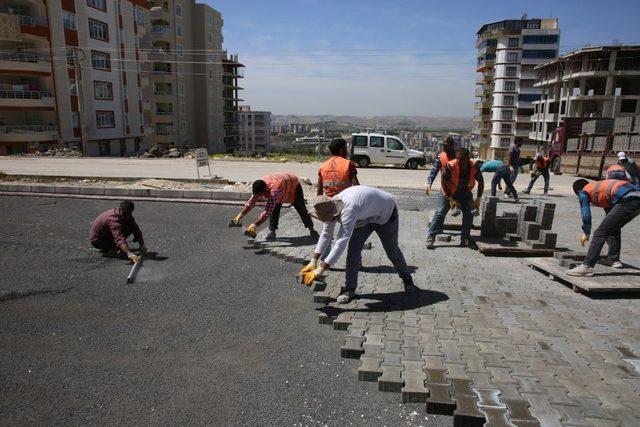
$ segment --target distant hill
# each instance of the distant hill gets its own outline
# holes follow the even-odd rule
[[[342,129],[361,128],[425,128],[436,131],[443,130],[457,130],[470,131],[473,126],[473,122],[472,118],[457,117],[434,117],[412,116],[376,116],[368,117],[346,116],[322,115],[273,115],[272,120],[274,124],[287,124],[291,123],[304,124],[312,124],[322,128]]]

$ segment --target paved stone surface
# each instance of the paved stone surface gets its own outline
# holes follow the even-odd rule
[[[322,323],[347,332],[344,341],[348,357],[360,356],[359,380],[378,382],[379,390],[399,393],[399,401],[426,402],[425,409],[428,413],[452,414],[460,425],[478,425],[485,420],[490,425],[640,425],[640,333],[640,307],[634,299],[589,299],[525,267],[522,260],[511,258],[486,258],[476,252],[449,244],[436,247],[434,251],[425,250],[426,212],[400,211],[400,243],[409,264],[415,268],[414,279],[421,292],[407,296],[375,237],[371,238],[373,250],[363,252],[363,265],[359,278],[358,297],[345,306],[334,303],[344,280],[341,264],[327,276],[325,289],[314,293]],[[576,250],[580,232],[579,209],[575,197],[545,199],[558,204],[554,227],[560,244]],[[269,244],[261,241],[261,234],[256,241],[268,252],[287,256],[301,264],[311,253],[313,244]],[[281,236],[286,240],[305,233],[294,211],[282,217]],[[623,261],[640,265],[639,244],[623,238]],[[625,235],[638,235],[640,224],[636,221],[626,226]],[[603,213],[594,208],[594,225],[601,220]],[[457,243],[460,237],[454,236],[452,243]]]

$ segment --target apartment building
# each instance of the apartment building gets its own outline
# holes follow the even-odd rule
[[[533,85],[538,77],[534,68],[541,63],[557,57],[558,53],[560,34],[557,19],[529,19],[525,16],[518,20],[504,20],[483,25],[477,33],[477,72],[482,74],[477,81],[476,96],[478,100],[475,104],[478,113],[474,118],[476,124],[474,131],[479,137],[479,157],[493,159],[505,159],[510,146],[516,137],[523,138],[522,156],[532,155],[535,151],[535,143],[529,139],[534,102],[540,99],[541,90]]]
[[[597,46],[581,48],[570,52],[556,59],[541,64],[535,67],[540,79],[533,85],[541,91],[541,99],[534,102],[534,113],[531,118],[533,125],[530,139],[542,144],[551,140],[552,133],[565,117],[576,118],[609,118],[640,115],[640,46],[635,46]]]
[[[238,94],[237,78],[230,80],[226,78],[228,56],[222,48],[223,40],[222,31],[223,21],[220,13],[208,5],[186,0],[152,0],[153,6],[150,13],[150,29],[146,44],[150,46],[149,63],[150,83],[146,91],[145,116],[149,145],[167,147],[171,145],[192,147],[207,147],[210,153],[226,152],[229,147],[225,130],[225,119],[228,96]],[[237,130],[237,116],[233,127]],[[234,105],[237,114],[237,100]]]
[[[58,0],[43,2],[31,0],[0,0],[0,154],[9,154],[45,148],[54,144],[75,145],[88,155],[122,155],[139,151],[144,133],[142,118],[142,84],[139,43],[144,33],[144,16],[149,7],[147,0]]]
[[[224,144],[227,152],[232,152],[238,149],[240,142],[239,119],[239,102],[243,101],[239,96],[239,91],[243,90],[238,83],[240,78],[244,77],[243,71],[244,65],[239,62],[237,54],[226,55],[226,51],[222,60],[223,74],[224,100]]]
[[[241,106],[238,114],[239,126],[239,141],[238,152],[245,155],[265,154],[270,150],[271,144],[271,112],[261,111],[252,111],[250,106]]]

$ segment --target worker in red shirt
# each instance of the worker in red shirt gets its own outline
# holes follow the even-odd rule
[[[89,237],[91,244],[102,252],[104,256],[114,256],[125,255],[133,262],[140,262],[140,258],[129,247],[127,243],[127,239],[132,233],[134,237],[133,241],[139,244],[140,251],[143,255],[147,253],[148,249],[145,245],[143,235],[132,214],[135,208],[134,203],[130,201],[122,201],[118,208],[108,210],[99,215],[94,221],[91,227]]]
[[[345,140],[341,138],[336,138],[330,143],[329,149],[332,156],[320,166],[318,174],[317,187],[317,195],[320,196],[324,194],[329,197],[332,197],[349,187],[359,185],[355,163],[347,159],[347,144]]]
[[[538,178],[542,175],[544,180],[544,195],[547,195],[548,193],[550,178],[550,173],[551,161],[548,157],[544,157],[542,153],[536,153],[534,160],[531,167],[531,179],[527,188],[527,189],[522,192],[529,195],[533,187]]]

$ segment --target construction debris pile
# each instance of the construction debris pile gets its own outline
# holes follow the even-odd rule
[[[519,212],[504,212],[501,216],[497,216],[498,197],[489,197],[482,200],[481,208],[482,215],[481,230],[481,237],[488,238],[506,239],[511,242],[522,242],[533,249],[555,249],[557,242],[557,233],[552,233],[552,229],[556,204],[538,200],[531,204],[521,204]]]
[[[26,157],[81,157],[82,155],[80,151],[64,147],[62,148],[51,148],[46,151],[36,151],[29,153],[22,153],[18,155]]]

